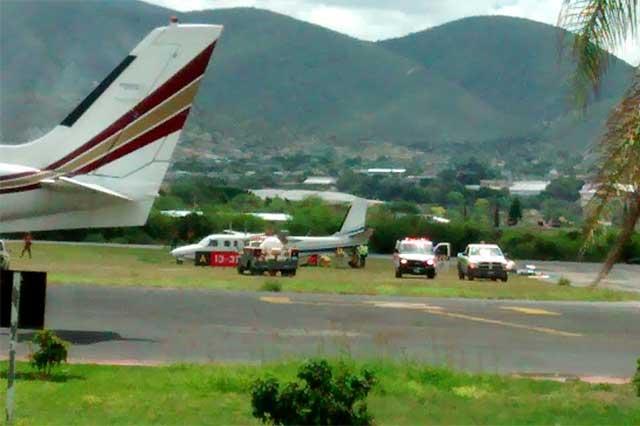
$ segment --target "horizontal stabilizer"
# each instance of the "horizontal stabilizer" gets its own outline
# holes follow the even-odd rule
[[[45,179],[40,182],[43,187],[51,189],[63,189],[70,188],[83,190],[91,193],[120,199],[124,201],[133,201],[132,199],[124,195],[99,185],[81,182],[75,179],[67,177],[57,177],[59,178]]]

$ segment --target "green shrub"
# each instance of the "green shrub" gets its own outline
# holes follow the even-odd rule
[[[261,286],[260,290],[262,291],[275,292],[281,292],[282,290],[282,285],[279,281],[275,280],[268,280]]]
[[[640,397],[640,357],[637,361],[637,368],[632,382],[634,387],[635,387],[636,393],[637,396]]]
[[[560,278],[557,283],[558,286],[571,286],[571,282],[568,278],[564,277],[560,277]]]
[[[310,360],[301,366],[297,375],[299,381],[281,385],[276,378],[259,379],[253,384],[252,393],[253,416],[265,423],[277,425],[369,425],[373,423],[373,417],[368,413],[366,398],[376,381],[372,372],[364,368],[360,374],[355,374],[345,365],[341,363],[336,374],[326,360]]]
[[[38,371],[47,376],[51,375],[51,370],[62,363],[67,361],[69,343],[56,336],[54,332],[45,329],[36,333],[33,339],[33,343],[37,346],[37,350],[31,354],[31,363]]]

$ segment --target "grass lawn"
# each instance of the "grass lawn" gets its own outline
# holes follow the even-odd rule
[[[227,364],[223,365],[148,367],[69,365],[57,370],[64,373],[49,381],[36,380],[26,372],[17,380],[16,425],[77,425],[226,424],[258,424],[251,414],[250,397],[251,382],[257,378],[271,375],[288,381],[294,378],[299,362],[287,362],[260,366]],[[640,398],[636,397],[630,385],[595,385],[579,382],[564,383],[488,375],[473,375],[406,362],[396,363],[387,361],[361,362],[345,361],[359,368],[365,365],[374,371],[379,382],[368,398],[369,408],[377,424],[412,425],[450,424],[535,425],[640,425]],[[17,371],[31,371],[26,364],[20,363]],[[4,401],[6,389],[3,385],[0,389],[0,399]],[[7,364],[3,362],[0,368],[5,378]]]
[[[459,280],[453,266],[449,272],[441,272],[434,281],[419,277],[395,278],[391,261],[379,259],[370,259],[365,270],[326,268],[300,268],[295,278],[281,278],[240,276],[234,268],[199,268],[191,264],[177,265],[171,256],[164,250],[42,244],[35,243],[33,250],[35,256],[33,260],[19,258],[20,243],[8,244],[13,255],[12,267],[18,269],[49,271],[49,282],[53,284],[79,284],[94,285],[176,287],[258,291],[267,283],[276,280],[281,284],[283,291],[296,292],[447,297],[509,299],[607,301],[640,300],[640,294],[602,289],[564,287],[524,277],[510,276],[508,283],[479,280],[472,282]]]

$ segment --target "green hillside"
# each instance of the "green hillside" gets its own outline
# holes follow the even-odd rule
[[[608,112],[620,98],[629,84],[633,69],[630,65],[612,55],[609,71],[605,77],[600,95],[588,111],[586,117],[576,117],[575,112],[570,110],[571,89],[568,77],[572,70],[572,64],[567,59],[561,60],[559,53],[562,40],[562,30],[549,25],[524,19],[500,16],[483,16],[463,19],[400,38],[382,41],[378,44],[394,52],[417,61],[432,72],[443,75],[500,111],[526,120],[530,129],[544,140],[569,148],[584,148],[598,135]]]
[[[315,139],[356,146],[360,140],[386,141],[430,147],[461,141],[473,142],[529,136],[533,133],[546,137],[557,128],[567,145],[585,147],[584,132],[573,133],[573,123],[567,119],[564,87],[568,68],[555,66],[554,28],[517,19],[492,17],[454,22],[425,32],[382,43],[364,42],[317,26],[258,9],[242,8],[177,14],[182,22],[219,23],[226,26],[188,127],[211,134],[214,142],[233,139],[245,144],[285,145]],[[41,135],[58,122],[104,77],[151,28],[165,24],[172,11],[130,0],[104,2],[94,1],[25,2],[0,0],[0,141],[22,141]],[[610,77],[620,82],[605,86],[603,102],[610,103],[621,94],[624,78],[632,67],[616,62]],[[601,108],[588,119],[589,129],[597,128],[607,108]]]

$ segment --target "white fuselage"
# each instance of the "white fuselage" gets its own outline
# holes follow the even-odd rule
[[[259,234],[239,233],[233,234],[213,234],[206,237],[197,243],[179,247],[171,251],[171,255],[178,259],[195,259],[196,253],[207,252],[240,252],[248,242],[250,238]]]
[[[357,247],[362,244],[366,244],[368,240],[368,234],[364,232],[354,235],[337,235],[316,237],[304,236],[292,236],[287,238],[287,244],[290,248],[294,248],[299,250],[301,256],[334,252],[339,248],[345,249]],[[194,259],[197,252],[213,252],[218,251],[241,250],[247,243],[250,238],[261,234],[246,234],[240,235],[215,234],[205,238],[198,243],[184,246],[174,249],[170,254],[179,259]],[[215,247],[211,245],[212,240],[217,242]],[[229,245],[224,244],[229,241]]]

